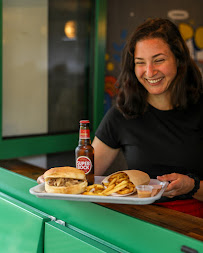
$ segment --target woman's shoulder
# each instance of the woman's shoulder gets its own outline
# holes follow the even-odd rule
[[[109,117],[115,117],[118,118],[116,117],[123,118],[124,118],[123,114],[121,113],[119,109],[115,106],[113,106],[106,112],[106,116]]]
[[[105,114],[102,120],[100,125],[108,125],[113,127],[117,127],[122,124],[124,123],[125,119],[121,112],[119,110],[116,106],[112,106]]]
[[[199,96],[198,100],[194,101],[191,103],[189,103],[189,109],[190,107],[194,110],[198,110],[197,109],[203,110],[203,94],[202,92]]]

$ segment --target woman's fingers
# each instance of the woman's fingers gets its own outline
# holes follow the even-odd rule
[[[44,183],[44,179],[43,175],[39,176],[37,179],[37,183],[39,184]]]

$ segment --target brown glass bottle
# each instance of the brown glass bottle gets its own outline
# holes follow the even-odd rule
[[[89,185],[94,184],[94,149],[91,144],[90,134],[89,123],[90,123],[89,120],[81,120],[80,122],[79,139],[79,143],[75,150],[76,168],[83,170],[85,172],[87,180]]]

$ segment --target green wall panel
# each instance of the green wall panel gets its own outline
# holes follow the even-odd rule
[[[58,224],[52,221],[53,222],[46,223],[45,226],[45,239],[44,252],[47,253],[55,253],[76,252],[90,253],[103,252],[107,252],[109,253],[118,252],[106,246],[101,244],[96,241],[89,238],[69,228]]]
[[[51,221],[47,216],[23,203],[12,198],[0,192],[0,228],[1,226],[0,233],[0,252],[5,253],[43,253],[44,221]]]

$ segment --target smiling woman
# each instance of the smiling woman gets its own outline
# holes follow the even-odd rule
[[[161,201],[167,207],[198,216],[203,218],[203,202],[199,201],[203,195],[202,191],[203,173],[203,159],[202,155],[203,145],[203,86],[201,73],[191,57],[188,49],[176,26],[170,21],[166,19],[150,19],[136,29],[127,42],[123,52],[122,67],[118,82],[118,94],[115,106],[108,111],[96,132],[96,136],[92,144],[95,150],[95,174],[102,174],[118,154],[119,150],[123,151],[129,170],[140,170],[149,174],[152,179],[157,178],[161,181],[166,181],[170,182]],[[166,202],[171,202],[170,206]]]

